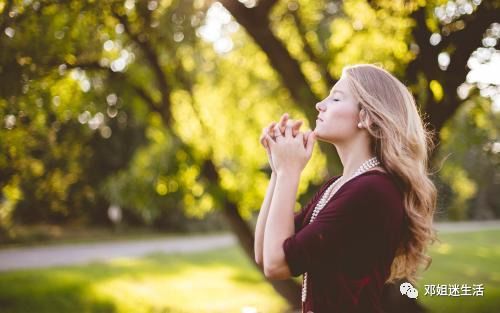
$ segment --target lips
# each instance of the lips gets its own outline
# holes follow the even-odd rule
[[[322,121],[324,121],[319,117],[317,117],[317,120]]]

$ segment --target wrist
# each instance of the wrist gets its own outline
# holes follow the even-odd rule
[[[276,178],[282,178],[289,179],[296,178],[300,178],[301,174],[301,171],[291,170],[278,170],[280,171],[276,171],[275,176],[276,174]]]

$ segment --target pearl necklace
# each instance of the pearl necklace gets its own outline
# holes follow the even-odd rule
[[[323,194],[321,198],[318,202],[314,209],[310,219],[309,224],[313,222],[316,218],[319,213],[330,200],[336,192],[342,186],[341,182],[343,177],[342,176],[331,184],[328,188]],[[369,170],[381,164],[375,156],[362,164],[349,179],[344,182],[344,183]],[[302,297],[302,302],[306,302],[307,288],[307,272],[303,274]]]

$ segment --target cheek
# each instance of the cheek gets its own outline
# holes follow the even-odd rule
[[[349,107],[342,107],[338,107],[333,109],[330,115],[330,121],[332,121],[332,125],[338,125],[336,126],[343,129],[355,127],[357,123],[357,118],[358,114],[356,111]]]
[[[325,115],[325,121],[318,125],[317,134],[321,138],[332,141],[343,140],[352,136],[353,132],[357,130],[358,116],[358,112],[349,106],[342,106],[338,106],[329,108]]]

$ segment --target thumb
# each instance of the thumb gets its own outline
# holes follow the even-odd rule
[[[309,136],[312,131],[310,130],[308,131],[307,131],[304,133],[303,140],[304,147],[308,146],[307,145],[308,140]]]
[[[267,139],[267,148],[271,148],[276,144],[274,140],[272,138],[267,132],[265,135],[265,139]]]
[[[264,146],[262,147],[267,148],[267,141],[264,134],[262,134],[259,139],[259,142]]]
[[[311,156],[312,154],[313,148],[316,141],[316,137],[314,132],[310,132],[308,137],[307,140],[306,149],[308,156]]]

